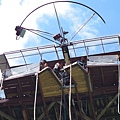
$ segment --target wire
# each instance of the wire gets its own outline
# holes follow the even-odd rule
[[[29,30],[27,30],[41,37],[46,39],[59,45],[61,45],[59,43],[55,42],[55,41],[43,36],[33,31]]]
[[[34,103],[34,120],[36,120],[36,104],[37,94],[38,82],[38,73],[35,73],[36,77],[36,85],[35,90]]]
[[[51,33],[40,30],[31,29],[23,28],[27,30],[36,31],[42,33],[47,34],[51,36],[53,36],[53,34],[51,34]]]
[[[21,27],[22,25],[27,18],[34,12],[40,8],[50,4],[62,2],[67,2],[77,4],[85,7],[96,13],[101,19],[105,24],[105,21],[100,14],[98,14],[95,10],[88,6],[84,4],[78,2],[72,1],[53,1],[55,2],[50,2],[42,5],[38,7],[33,10],[25,17],[20,25]]]
[[[71,120],[71,78],[72,74],[71,76],[72,72],[72,68],[71,70],[72,67],[70,63],[70,83],[69,96],[69,119]]]
[[[91,20],[89,19],[92,19],[95,14],[94,12],[91,17],[81,26],[80,26],[78,30],[73,36],[70,41],[74,38],[83,27]]]
[[[108,25],[106,24],[108,23],[105,24],[107,29],[110,34],[112,34],[112,33]]]

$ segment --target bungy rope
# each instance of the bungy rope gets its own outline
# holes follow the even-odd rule
[[[38,73],[35,73],[36,79],[36,85],[35,90],[34,103],[34,120],[36,120],[36,104],[37,94],[38,82]]]
[[[72,67],[70,63],[70,82],[69,95],[69,119],[71,120],[71,81],[72,71]]]
[[[118,57],[118,112],[120,115],[120,62]]]
[[[59,120],[61,120],[62,108],[62,90],[61,92],[61,96],[60,107],[60,113]]]
[[[0,82],[0,93],[1,93],[3,85],[3,81],[4,79],[3,75],[1,75]]]

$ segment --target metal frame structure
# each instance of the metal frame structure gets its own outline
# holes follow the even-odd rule
[[[5,59],[0,63],[0,68],[4,64],[8,66],[11,73],[7,77],[4,73],[3,85],[2,90],[4,90],[5,98],[0,98],[0,119],[3,120],[16,120],[34,120],[34,110],[37,110],[35,115],[37,120],[57,120],[59,119],[64,120],[68,120],[69,107],[71,107],[72,112],[71,115],[73,120],[119,120],[120,118],[119,114],[117,113],[118,81],[118,68],[117,64],[112,64],[105,63],[109,65],[107,66],[103,64],[96,65],[98,64],[90,65],[92,66],[87,65],[87,70],[82,67],[79,63],[75,64],[75,62],[80,60],[82,56],[89,58],[89,56],[94,56],[105,55],[109,54],[120,55],[120,46],[119,48],[120,40],[120,35],[115,35],[102,37],[90,39],[80,40],[68,43],[64,37],[65,31],[62,31],[56,9],[54,3],[64,2],[68,2],[73,3],[84,6],[91,10],[99,16],[105,24],[104,19],[94,10],[88,6],[77,2],[69,1],[56,1],[47,3],[35,9],[27,15],[20,25],[15,28],[17,37],[19,36],[23,36],[22,30],[24,29],[34,33],[41,36],[30,29],[23,28],[22,25],[23,23],[33,12],[42,7],[49,4],[53,4],[60,32],[56,37],[61,38],[61,44],[56,45],[49,45],[19,50],[7,52],[0,56],[1,60],[4,55]],[[64,69],[70,77],[72,82],[72,86],[62,84],[60,79],[56,75],[52,69],[56,62],[60,62],[68,65]],[[49,67],[39,71],[39,69],[33,69],[39,67],[39,64],[42,59],[47,59],[48,61]],[[68,105],[68,93],[70,88],[73,102],[72,100],[72,106]],[[38,75],[38,82],[37,95],[35,91],[37,84],[36,79],[36,71]],[[100,52],[96,51],[92,51],[93,46],[95,48],[100,47]],[[36,95],[36,106],[33,106],[35,102],[35,93]],[[53,54],[54,58],[49,57],[49,54]],[[51,41],[52,40],[42,36],[42,37],[47,39]],[[38,63],[36,66],[32,64]],[[71,74],[70,68],[71,66],[72,72]],[[113,49],[108,49],[112,47],[112,45]],[[62,110],[58,109],[61,107]],[[5,69],[5,74],[7,72]],[[61,102],[63,103],[61,106]],[[4,69],[1,70],[4,71]]]
[[[111,35],[113,36],[108,36],[96,38],[90,39],[80,40],[72,42],[72,44],[70,45],[68,45],[70,56],[70,58],[72,58],[80,56],[90,56],[96,54],[106,54],[110,52],[120,51],[119,50],[119,35]],[[35,59],[35,56],[39,56],[37,57],[37,61],[38,63],[39,62],[43,59],[47,59],[49,61],[64,59],[63,55],[62,54],[62,49],[61,51],[60,46],[50,45],[45,45],[47,46],[42,46],[38,47],[30,48],[19,50],[9,52],[5,52],[4,54],[6,58],[9,63],[10,67],[16,66],[19,65],[27,65],[33,63],[35,63],[36,61],[32,60],[31,61],[27,61],[27,57],[28,58],[30,57]],[[91,47],[98,47],[96,46],[101,47],[101,52],[97,51],[96,53],[92,53],[90,50]],[[110,48],[111,48],[111,45],[114,48],[115,45],[117,45],[114,50],[112,48],[112,50],[107,51],[106,48],[106,46]],[[18,61],[18,65],[16,62],[15,65],[13,65],[11,64],[11,60],[13,64],[15,62],[13,61]],[[49,54],[53,54],[54,56],[54,58],[49,57]],[[85,52],[83,53],[79,51],[83,50],[83,48]],[[17,60],[20,59],[20,62]],[[78,50],[79,52],[79,53],[77,52]],[[88,50],[89,48],[89,52]],[[44,56],[45,55],[47,56]]]

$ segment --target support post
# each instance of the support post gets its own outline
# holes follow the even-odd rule
[[[93,120],[97,120],[97,118],[95,112],[94,105],[92,97],[91,87],[89,74],[86,75],[86,81],[87,79],[86,83],[87,81],[87,85],[89,93],[90,104],[92,112],[93,118]]]
[[[81,108],[79,97],[77,87],[77,85],[75,85],[75,90],[77,98],[78,107],[79,109],[81,120],[84,120],[83,117],[82,113]]]
[[[65,61],[65,64],[68,65],[70,64],[70,57],[68,47],[67,45],[62,45],[62,50]]]
[[[28,120],[29,119],[29,115],[28,117],[26,106],[21,104],[22,108],[22,111],[24,120]]]
[[[42,120],[45,115],[44,111],[39,117],[37,120]],[[48,106],[47,110],[48,108],[48,111],[54,106],[55,102],[53,102]]]
[[[97,120],[99,120],[102,116],[108,109],[118,97],[118,94],[116,94],[116,95],[108,104],[97,117]]]
[[[0,116],[2,116],[7,119],[10,120],[17,120],[7,114],[1,111],[0,112]]]

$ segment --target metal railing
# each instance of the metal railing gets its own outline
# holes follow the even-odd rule
[[[45,59],[49,61],[57,60],[62,59],[64,58],[62,52],[62,50],[60,46],[50,45],[45,45],[47,46],[42,46],[31,48],[23,49],[14,51],[6,52],[3,54],[5,55],[8,62],[10,66],[10,67],[20,65],[35,63],[39,62],[43,59]],[[68,47],[70,55],[71,58],[76,57],[83,56],[87,56],[102,53],[107,53],[111,52],[118,51],[120,50],[120,39],[119,35],[113,35],[111,36],[107,36],[96,38],[90,39],[78,40],[71,43],[73,44],[69,44]]]

